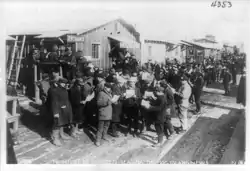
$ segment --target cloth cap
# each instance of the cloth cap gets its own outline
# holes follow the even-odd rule
[[[112,84],[111,83],[107,83],[107,82],[103,85],[108,88],[112,88]]]
[[[186,75],[182,75],[180,79],[183,81],[184,80],[186,80],[187,82],[188,78]]]
[[[68,80],[64,78],[61,78],[57,81],[60,83],[66,83],[64,84],[68,83]]]
[[[164,88],[160,86],[158,86],[155,88],[155,92],[164,92]]]
[[[99,72],[97,75],[97,77],[101,78],[105,78],[105,74],[103,72]]]
[[[75,81],[75,83],[79,85],[83,85],[84,83],[83,79],[81,78],[77,78]]]

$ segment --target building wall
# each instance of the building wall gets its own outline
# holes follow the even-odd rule
[[[161,62],[165,62],[166,52],[166,46],[165,44],[153,43],[144,43],[143,54],[144,62],[148,61],[150,59],[153,61]],[[151,48],[151,55],[150,52],[150,46]]]
[[[92,56],[92,44],[100,44],[99,55],[100,53],[99,59],[93,59],[92,57],[92,61],[95,66],[101,67],[105,69],[107,69],[112,66],[111,65],[111,60],[109,57],[109,53],[111,49],[110,44],[108,37],[109,35],[112,36],[118,36],[125,37],[132,41],[136,42],[136,38],[119,22],[115,21],[107,25],[85,34],[81,34],[84,36],[84,42],[82,43],[77,43],[77,50],[81,50],[83,51],[85,56]],[[137,58],[139,57],[140,59],[140,50],[135,48],[129,50],[136,51],[134,52]]]
[[[176,48],[171,51],[167,51],[166,54],[167,58],[169,58],[171,60],[176,59],[181,62],[185,62],[186,52],[186,50],[183,50],[182,52],[181,46],[177,46]]]

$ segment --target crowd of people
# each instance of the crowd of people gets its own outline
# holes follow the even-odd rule
[[[230,95],[230,82],[236,83],[236,75],[239,71],[243,72],[245,70],[237,66],[237,60],[224,61],[226,60],[215,61],[211,57],[202,64],[189,63],[181,64],[176,60],[171,63],[154,63],[150,60],[146,63],[141,65],[136,61],[133,55],[126,54],[124,59],[119,61],[119,65],[114,62],[113,66],[107,74],[102,68],[95,67],[91,62],[86,60],[82,62],[82,67],[77,67],[77,61],[73,59],[71,50],[68,48],[63,69],[63,77],[59,76],[59,68],[54,68],[49,74],[43,73],[43,79],[38,82],[41,98],[48,111],[46,117],[46,122],[51,129],[51,136],[53,144],[57,146],[61,146],[63,140],[78,136],[78,134],[82,134],[89,125],[96,127],[97,130],[95,144],[100,147],[102,140],[109,141],[107,135],[109,131],[112,136],[117,137],[122,133],[126,135],[131,134],[135,137],[146,131],[152,131],[151,125],[154,124],[155,130],[158,137],[158,142],[155,146],[161,145],[164,141],[164,137],[170,139],[174,134],[178,134],[186,131],[188,127],[187,120],[187,113],[190,103],[196,103],[196,110],[193,114],[197,115],[201,114],[201,104],[200,99],[203,87],[207,86],[213,82],[219,82],[223,83],[225,90],[225,95]],[[124,126],[127,131],[121,131]],[[33,59],[38,60],[34,55]]]

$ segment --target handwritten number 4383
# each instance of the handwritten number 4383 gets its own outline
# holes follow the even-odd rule
[[[221,8],[219,7],[226,8],[231,8],[232,7],[232,3],[229,1],[214,1],[213,3],[212,1],[211,7],[216,7]]]

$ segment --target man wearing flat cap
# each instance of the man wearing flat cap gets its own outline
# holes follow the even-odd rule
[[[82,132],[80,129],[80,124],[82,124],[83,123],[85,119],[83,111],[85,103],[85,102],[81,95],[82,93],[82,88],[84,84],[83,79],[81,78],[76,78],[76,79],[73,86],[70,90],[70,101],[72,106],[73,112],[73,125],[72,134],[75,138],[77,134],[81,134]]]
[[[64,140],[72,139],[64,133],[64,126],[67,126],[72,123],[72,110],[71,105],[69,101],[68,92],[66,88],[67,80],[63,78],[58,79],[58,83],[54,82],[53,84],[55,84],[49,89],[48,96],[48,100],[50,108],[51,113],[54,119],[52,133],[52,143],[57,146],[61,146],[62,144],[60,140],[60,138]]]
[[[63,76],[66,78],[70,80],[72,80],[75,75],[76,71],[76,65],[77,63],[76,58],[77,57],[73,56],[72,51],[70,46],[69,45],[66,49],[66,50],[63,56],[60,60],[61,64],[62,62]]]

